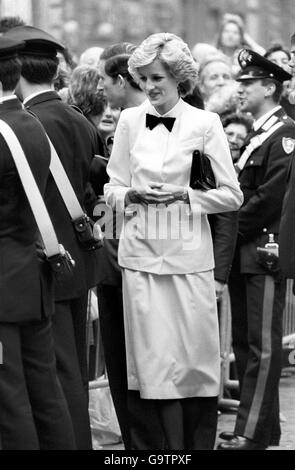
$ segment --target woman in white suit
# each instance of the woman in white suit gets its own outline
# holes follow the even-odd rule
[[[181,98],[192,91],[197,81],[197,66],[186,44],[177,36],[167,33],[157,33],[147,38],[133,53],[129,61],[129,71],[147,95],[148,100],[138,107],[126,109],[121,114],[115,135],[114,144],[108,167],[109,183],[105,185],[106,203],[118,211],[125,211],[125,224],[122,229],[118,257],[123,274],[124,315],[127,355],[128,389],[140,391],[141,398],[156,400],[159,414],[169,449],[213,449],[217,420],[217,398],[219,391],[219,339],[213,271],[214,265],[212,242],[207,214],[218,212],[238,210],[242,202],[242,196],[232,163],[227,141],[218,115],[197,109],[184,102]],[[210,156],[217,187],[206,192],[189,188],[192,154],[197,148]]]

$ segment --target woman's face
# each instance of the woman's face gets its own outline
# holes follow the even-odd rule
[[[228,140],[231,153],[234,162],[239,158],[240,154],[240,150],[244,143],[245,139],[247,135],[247,129],[245,125],[244,124],[232,122],[225,128],[225,132]]]
[[[120,114],[121,110],[122,109],[118,108],[111,107],[109,103],[108,103],[103,113],[102,117],[98,126],[98,128],[102,135],[105,139],[110,136],[114,134]]]
[[[161,62],[158,59],[150,64],[143,67],[138,68],[138,72],[140,80],[140,85],[151,103],[160,114],[164,114],[174,107],[179,99],[179,96],[176,79],[170,75]]]
[[[228,22],[230,23],[225,24],[221,34],[221,45],[225,47],[234,48],[236,48],[240,46],[242,40],[240,31],[238,25],[232,22]]]

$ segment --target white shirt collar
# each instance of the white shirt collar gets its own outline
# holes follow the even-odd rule
[[[8,96],[4,96],[0,98],[0,103],[2,103],[10,100],[17,99],[17,96],[15,95],[6,95]]]
[[[159,117],[176,117],[182,113],[183,107],[185,103],[184,102],[180,97],[179,99],[175,106],[169,110],[169,111],[162,115],[160,115],[154,107],[148,101],[149,105],[148,107],[152,114],[153,114]]]
[[[24,105],[30,100],[41,94],[54,91],[52,88],[48,88],[50,89],[47,89],[33,93],[24,99],[23,103]]]
[[[278,105],[266,113],[255,121],[253,125],[253,129],[255,132],[262,127],[265,122],[275,113],[282,108],[280,107],[282,106]]]

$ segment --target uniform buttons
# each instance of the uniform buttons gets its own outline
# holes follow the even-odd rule
[[[263,232],[266,233],[267,232],[267,228],[263,228]]]
[[[250,165],[253,165],[254,163],[254,161],[252,159],[250,162]]]

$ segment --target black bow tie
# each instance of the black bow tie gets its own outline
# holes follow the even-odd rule
[[[161,123],[165,125],[165,126],[170,133],[172,129],[176,118],[170,117],[158,117],[154,115],[148,114],[146,114],[146,127],[147,127],[151,130],[159,124]]]

